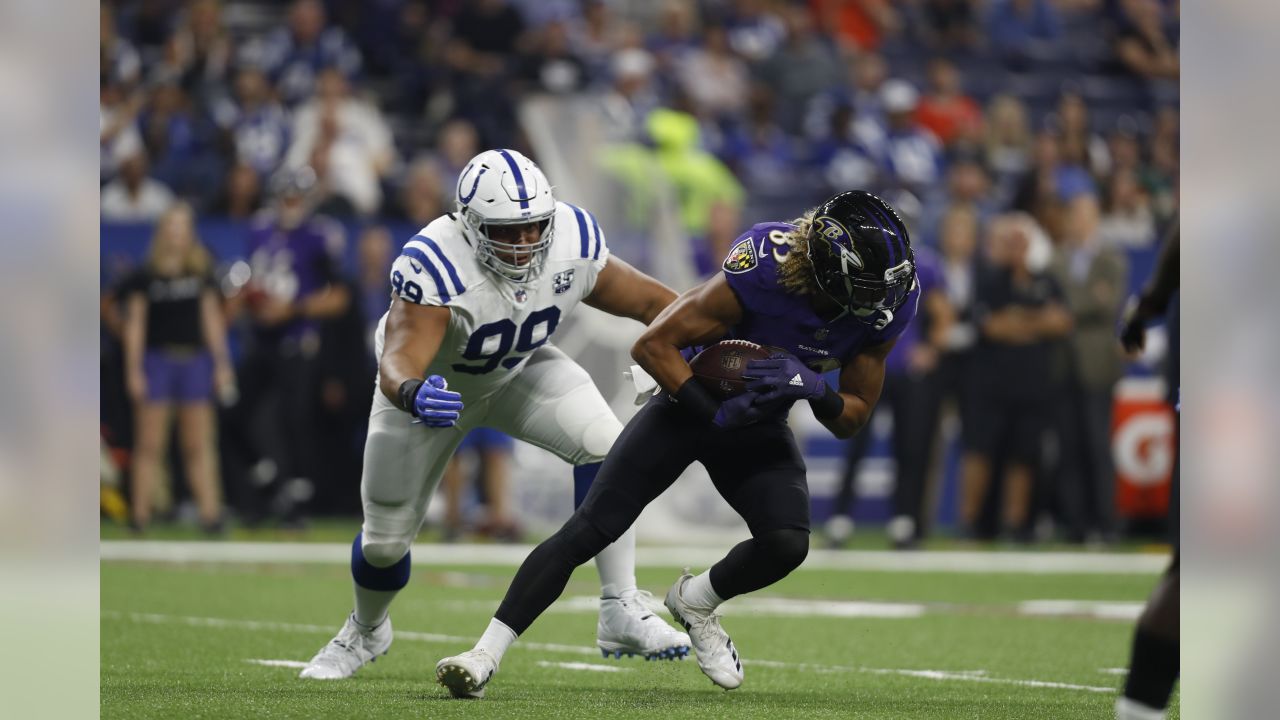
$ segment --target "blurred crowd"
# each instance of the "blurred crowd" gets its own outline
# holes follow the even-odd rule
[[[318,446],[316,468],[287,467],[305,448],[270,454],[250,448],[258,436],[223,420],[224,444],[244,450],[224,470],[241,515],[290,515],[295,507],[352,511],[356,498],[316,475],[359,472],[359,429],[373,358],[329,348],[368,348],[368,327],[385,310],[386,269],[397,243],[379,223],[425,224],[449,208],[456,176],[471,156],[485,147],[510,146],[534,153],[517,120],[521,100],[536,95],[590,98],[606,122],[614,153],[602,155],[604,170],[637,190],[646,182],[634,158],[652,156],[674,188],[699,272],[711,272],[736,235],[753,221],[793,217],[835,190],[861,187],[883,194],[906,217],[929,290],[912,336],[894,352],[884,405],[894,417],[898,478],[896,540],[907,546],[926,533],[925,488],[937,472],[927,459],[946,408],[957,405],[963,428],[961,523],[969,533],[1027,535],[1037,516],[1053,515],[1072,540],[1115,537],[1109,445],[1111,391],[1125,368],[1111,337],[1129,281],[1128,255],[1153,249],[1178,215],[1178,0],[672,0],[649,3],[595,0],[292,0],[138,0],[101,6],[101,170],[103,222],[154,222],[174,211],[243,222],[261,237],[240,274],[200,281],[223,294],[224,315],[247,332],[228,418],[249,407],[283,427],[309,422],[310,436],[278,442]],[[307,238],[308,260],[274,258],[270,237],[279,232]],[[108,337],[123,337],[125,295],[112,291],[104,304]],[[358,228],[354,266],[342,262],[343,228]],[[282,390],[273,372],[295,379],[305,402]],[[144,359],[120,350],[119,378]],[[853,444],[846,477],[851,478],[866,447]],[[854,492],[847,480],[836,513],[850,509]],[[296,200],[307,217],[285,219]]]

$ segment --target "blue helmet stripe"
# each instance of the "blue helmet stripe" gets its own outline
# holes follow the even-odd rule
[[[406,246],[402,251],[402,254],[414,259],[423,265],[434,281],[436,285],[437,290],[442,302],[448,302],[450,298],[445,282],[443,278],[432,262],[423,251],[415,247]]]
[[[589,244],[588,229],[583,211],[575,206],[569,205],[575,215],[578,225],[580,241],[580,257],[587,258],[589,254]]]
[[[896,223],[892,222],[892,215],[887,215],[885,220],[895,227],[894,236],[897,242],[898,251],[902,261],[906,261],[909,249],[908,242],[905,236],[906,228],[901,222]],[[887,212],[882,208],[877,208],[877,212]]]
[[[599,225],[594,215],[588,212],[587,213],[591,220],[594,231],[595,238],[594,247],[594,251],[592,255],[592,260],[598,260],[602,243],[602,237]]]
[[[869,213],[875,216],[876,222],[884,232],[885,238],[884,238],[890,257],[889,267],[895,267],[899,262],[899,251],[900,243],[895,243],[898,233],[890,219],[883,214],[882,210],[873,203],[868,204]]]
[[[501,149],[498,151],[508,164],[512,172],[517,185],[519,196],[520,207],[523,209],[529,208],[529,197],[522,174],[516,162],[507,150]]]
[[[460,295],[464,293],[465,289],[453,264],[444,253],[436,241],[424,235],[418,235],[414,239],[421,239],[426,245],[432,249],[442,262],[448,275],[452,282],[456,295]]]
[[[890,257],[889,268],[897,264],[896,255],[893,244],[889,237],[891,231],[886,228],[884,219],[874,206],[868,206],[867,216],[874,221],[881,233]]]

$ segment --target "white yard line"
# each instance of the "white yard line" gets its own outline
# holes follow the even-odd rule
[[[1106,693],[1116,693],[1116,688],[1028,679],[990,677],[985,670],[950,671],[922,669],[881,668],[800,663],[761,659],[742,659],[746,665],[824,673],[855,673],[905,676],[938,681],[982,683]],[[103,610],[101,614],[103,618],[150,624],[173,624],[224,629],[256,630],[329,634],[333,631],[331,627],[307,624],[185,616]],[[421,641],[433,643],[468,644],[475,638],[396,630],[396,639]],[[598,648],[545,643],[519,643],[514,648],[593,655],[599,652]],[[608,672],[609,666],[586,663],[554,663],[547,661],[537,661],[538,666],[551,666],[582,670],[588,669]],[[290,660],[247,660],[258,664],[295,667]]]
[[[1050,574],[1154,574],[1166,568],[1168,555],[1139,553],[942,551],[901,552],[883,551],[839,551],[816,549],[810,551],[802,568],[812,570],[862,570],[867,571]],[[146,541],[101,541],[100,558],[104,561],[263,563],[347,563],[350,559],[350,545],[345,543]],[[413,564],[420,566],[492,565],[514,566],[522,562],[534,546],[526,545],[460,544],[417,544],[412,549]],[[719,560],[728,547],[662,547],[637,547],[637,567],[707,567]]]
[[[306,667],[307,663],[303,661],[286,660],[278,659],[247,659],[246,662],[259,665],[273,667],[283,667],[300,669]]]
[[[1108,602],[1081,600],[1032,600],[1019,603],[1018,612],[1022,615],[1056,617],[1086,617],[1104,620],[1115,620],[1132,621],[1137,619],[1146,605],[1142,602]]]

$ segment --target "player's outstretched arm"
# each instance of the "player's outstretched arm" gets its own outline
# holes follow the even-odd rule
[[[680,354],[680,349],[714,341],[724,336],[732,326],[742,318],[742,307],[722,274],[718,274],[703,283],[683,293],[667,306],[650,325],[633,346],[632,357],[667,391],[675,395],[692,376],[692,370]]]
[[[451,312],[448,307],[414,304],[397,297],[392,300],[386,321],[383,351],[379,361],[379,390],[393,403],[407,412],[414,412],[402,399],[401,390],[407,381],[423,381],[423,373],[435,358],[447,330]]]
[[[604,267],[599,273],[592,291],[583,300],[587,305],[617,316],[631,318],[648,325],[676,298],[676,293],[670,288],[615,256],[610,256]]]

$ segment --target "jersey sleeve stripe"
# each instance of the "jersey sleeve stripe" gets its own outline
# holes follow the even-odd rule
[[[580,257],[587,258],[589,254],[589,244],[588,229],[584,215],[582,210],[575,206],[569,205],[574,213],[578,224],[580,243]]]
[[[424,267],[435,282],[437,290],[442,302],[448,302],[450,298],[447,287],[443,278],[425,252],[421,249],[407,244],[403,249],[402,254],[416,260]]]
[[[460,295],[465,292],[465,288],[460,279],[455,267],[445,254],[437,242],[430,238],[424,235],[418,235],[415,239],[419,238],[440,258],[451,281],[456,295]]]
[[[512,173],[518,189],[520,206],[523,209],[530,208],[529,197],[525,184],[523,176],[516,162],[507,150],[501,149],[497,151],[506,161]]]
[[[596,218],[594,215],[588,212],[587,214],[591,220],[595,238],[594,247],[594,251],[592,257],[593,260],[598,260],[602,243],[602,236],[600,228]]]

